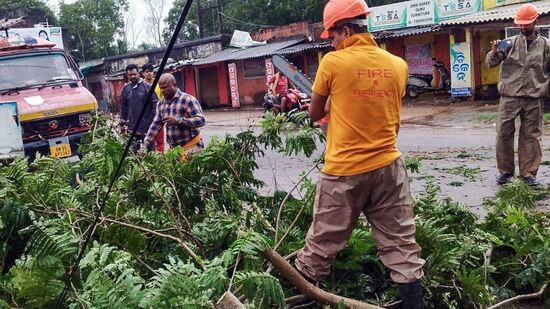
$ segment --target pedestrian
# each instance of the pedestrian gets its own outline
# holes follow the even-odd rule
[[[199,101],[194,97],[189,94],[183,92],[178,88],[175,77],[169,73],[161,74],[159,81],[159,87],[163,97],[158,105],[155,117],[148,130],[147,135],[143,143],[143,147],[146,148],[153,142],[154,137],[164,124],[166,127],[166,140],[171,147],[181,146],[184,150],[186,154],[192,154],[204,148],[203,138],[199,128],[205,126],[205,118]]]
[[[286,104],[288,100],[289,83],[287,77],[280,73],[280,71],[276,70],[275,74],[269,78],[266,84],[270,92],[274,95],[278,97],[280,104],[280,111],[284,113],[286,109]]]
[[[136,135],[137,147],[142,142],[155,115],[156,106],[159,101],[155,93],[147,103],[147,98],[150,87],[150,84],[146,83],[140,77],[137,65],[131,64],[126,67],[126,72],[129,82],[123,87],[121,95],[121,125],[126,128],[132,133],[132,130],[136,129]],[[141,112],[145,106],[145,112],[142,119],[138,124],[138,119]]]
[[[403,308],[423,308],[423,294],[420,280],[423,276],[421,250],[415,239],[414,213],[407,172],[396,145],[400,122],[400,109],[408,78],[408,68],[406,62],[378,47],[367,27],[368,7],[364,0],[331,0],[325,5],[323,16],[324,30],[320,38],[330,38],[335,51],[327,53],[320,62],[313,87],[312,102],[309,113],[312,120],[317,121],[329,113],[325,164],[318,180],[312,223],[308,232],[304,248],[298,252],[295,266],[310,282],[318,282],[330,273],[331,262],[346,245],[360,214],[364,214],[370,225],[380,258],[384,265],[390,269],[390,277],[398,285]],[[325,107],[330,95],[330,109]]]
[[[496,179],[497,183],[501,185],[509,182],[515,173],[514,146],[515,120],[519,115],[520,121],[518,148],[519,175],[529,186],[536,186],[541,185],[536,177],[542,158],[542,153],[540,141],[542,135],[543,115],[543,97],[547,96],[550,77],[550,42],[545,38],[539,35],[535,28],[539,14],[535,6],[531,4],[525,4],[519,7],[515,15],[514,22],[519,28],[521,34],[508,38],[511,45],[499,50],[499,40],[492,42],[491,51],[487,54],[486,63],[490,68],[501,64],[498,88],[501,95],[497,119],[496,158],[499,174]]]
[[[165,147],[165,129],[163,125],[155,137],[155,145],[156,151],[160,153],[164,153]],[[152,64],[146,64],[142,66],[142,72],[144,81],[152,85],[155,77],[154,68]],[[160,101],[162,98],[162,94],[160,90],[158,83],[155,88],[155,93]]]

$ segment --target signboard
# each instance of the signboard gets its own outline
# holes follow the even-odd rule
[[[266,71],[265,69],[266,75],[266,81],[270,79],[274,74],[274,67],[270,58],[266,58],[265,61],[265,65]]]
[[[435,22],[439,23],[446,20],[452,19],[456,17],[470,14],[482,11],[482,0],[435,0]]]
[[[238,87],[237,72],[235,63],[229,63],[228,66],[229,82],[231,99],[232,107],[234,108],[238,108],[240,107],[240,103]]]
[[[55,44],[59,48],[64,48],[63,44],[62,33],[61,27],[49,27],[47,28],[43,27],[38,28],[12,28],[8,30],[9,37],[20,37],[21,39],[28,36],[35,37],[40,37],[49,41]],[[0,36],[5,36],[5,32],[1,30]]]
[[[472,95],[471,64],[470,43],[456,43],[450,45],[451,63],[451,93],[453,97],[459,97],[470,96]]]
[[[375,7],[370,7],[370,13],[368,16],[368,27],[369,31],[373,32],[382,30],[399,28],[403,28],[407,26],[407,17],[406,13],[407,9],[407,5],[404,1],[400,3],[397,3],[383,6]]]
[[[525,0],[496,0],[495,3],[496,6],[504,6],[514,4],[525,2]],[[487,9],[486,7],[485,9]]]
[[[24,152],[22,136],[22,132],[19,121],[17,103],[15,102],[0,102],[0,159],[7,159],[19,156],[24,156]]]
[[[434,5],[433,0],[414,0],[412,1],[407,1],[407,26],[410,27],[426,25],[432,25],[434,22]]]
[[[431,44],[422,44],[418,45],[406,45],[405,58],[409,67],[409,74],[432,74],[433,72],[431,50]]]

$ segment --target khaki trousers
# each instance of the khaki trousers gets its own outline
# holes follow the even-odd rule
[[[519,131],[518,150],[519,172],[522,177],[532,176],[536,176],[542,159],[542,152],[540,142],[542,134],[543,112],[542,104],[542,99],[529,98],[523,97],[501,97],[497,119],[496,157],[497,161],[497,168],[501,174],[514,173],[515,169],[514,156],[514,144],[515,120],[519,114],[521,123]]]
[[[382,261],[391,271],[391,279],[397,283],[407,283],[416,281],[423,276],[422,267],[425,261],[420,258],[421,249],[415,240],[415,229],[412,199],[410,194],[409,181],[402,159],[398,159],[389,165],[373,171],[353,176],[335,176],[320,174],[318,182],[312,223],[308,232],[305,247],[297,254],[296,265],[297,269],[310,278],[317,281],[330,274],[330,263],[335,257],[346,245],[361,212],[363,212],[370,224],[379,255]]]

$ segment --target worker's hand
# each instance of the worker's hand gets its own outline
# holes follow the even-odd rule
[[[491,41],[491,50],[494,54],[495,53],[498,51],[498,44],[502,41],[500,40],[493,40],[495,41]]]
[[[178,123],[177,119],[173,116],[166,116],[162,118],[162,121],[167,124],[174,125],[178,124]]]

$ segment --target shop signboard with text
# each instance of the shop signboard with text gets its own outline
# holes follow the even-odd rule
[[[433,70],[432,63],[431,48],[431,44],[419,44],[417,45],[407,45],[406,48],[405,55],[406,61],[409,67],[409,74],[432,74]]]
[[[453,97],[463,97],[472,95],[472,72],[470,47],[470,43],[456,43],[450,45],[451,71],[451,93]]]
[[[229,82],[231,99],[232,107],[235,108],[239,108],[240,106],[240,102],[238,86],[237,72],[236,65],[235,63],[229,63],[228,66]]]
[[[429,25],[432,25],[434,22],[434,7],[433,0],[414,0],[412,1],[407,1],[407,26],[410,27]]]
[[[443,21],[455,18],[461,16],[479,12],[482,10],[482,0],[435,0],[435,23],[439,23]]]
[[[370,13],[368,17],[368,25],[369,31],[373,32],[377,31],[390,29],[403,28],[407,26],[407,15],[406,17],[407,6],[406,2],[402,2],[393,4],[375,7],[370,8]]]

